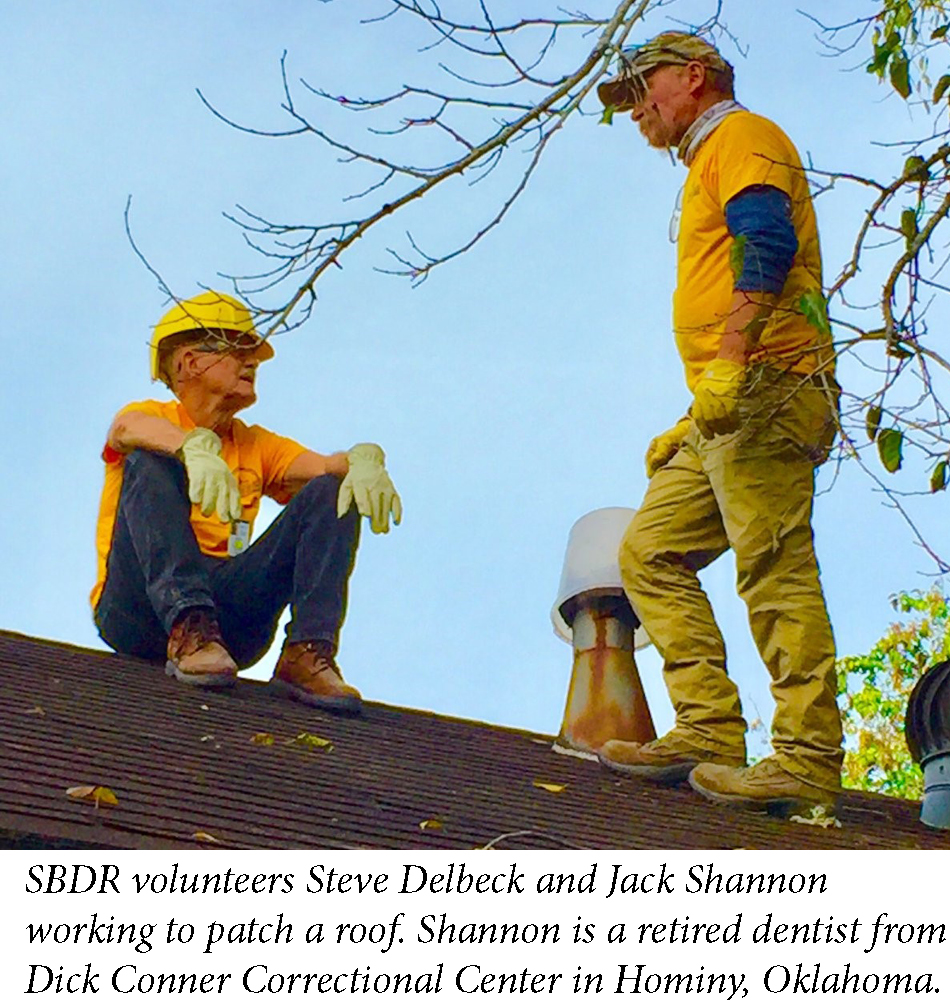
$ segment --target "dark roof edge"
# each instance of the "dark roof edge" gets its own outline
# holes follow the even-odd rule
[[[109,823],[78,823],[40,818],[33,814],[20,814],[0,811],[0,849],[49,849],[51,842],[64,849],[128,849],[130,832],[136,839],[135,847],[139,849],[203,849],[204,845],[183,839],[171,837],[158,837],[137,831],[110,827]],[[42,840],[42,844],[36,844],[37,837]]]

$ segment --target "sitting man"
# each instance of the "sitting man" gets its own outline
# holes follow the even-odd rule
[[[231,686],[238,668],[254,664],[272,644],[280,615],[289,603],[293,615],[271,684],[273,689],[312,706],[355,714],[361,710],[360,692],[344,682],[335,657],[359,535],[359,514],[368,516],[374,532],[388,532],[390,515],[399,524],[402,504],[385,469],[383,452],[376,444],[358,444],[345,453],[323,455],[234,416],[254,403],[257,365],[273,356],[273,346],[257,334],[249,309],[232,297],[211,290],[174,306],[155,327],[151,348],[151,375],[171,388],[177,400],[132,402],[114,417],[104,450],[105,476],[97,530],[98,578],[90,598],[102,640],[118,652],[166,662],[166,671],[185,683],[209,687]],[[262,494],[287,505],[259,539],[248,544]]]

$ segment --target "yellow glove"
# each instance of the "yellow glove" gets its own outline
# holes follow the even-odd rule
[[[217,434],[209,428],[197,427],[187,434],[178,452],[184,464],[188,478],[189,498],[192,503],[200,505],[201,513],[207,517],[214,509],[223,523],[239,519],[241,514],[240,493],[236,478],[220,455],[222,444]]]
[[[694,390],[694,400],[689,412],[703,436],[707,439],[736,430],[739,426],[738,403],[744,381],[746,370],[744,365],[722,358],[716,358],[707,366]]]
[[[645,458],[647,479],[652,479],[653,475],[670,461],[678,451],[690,427],[691,420],[688,416],[683,418],[673,427],[652,439],[648,447]]]
[[[349,470],[340,486],[337,511],[338,517],[342,517],[349,509],[354,500],[359,513],[370,518],[371,529],[375,533],[388,533],[390,513],[395,524],[400,524],[402,513],[401,501],[384,466],[385,456],[383,450],[376,444],[364,443],[353,446],[348,453]]]

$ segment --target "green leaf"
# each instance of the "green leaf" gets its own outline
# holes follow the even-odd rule
[[[948,475],[947,471],[948,467],[946,460],[941,460],[934,469],[930,481],[930,489],[933,494],[946,489],[948,480]]]
[[[873,58],[866,68],[867,72],[875,74],[879,76],[883,76],[883,72],[892,54],[891,50],[885,46],[877,46],[876,44]]]
[[[907,56],[903,52],[891,60],[889,70],[891,83],[895,90],[905,99],[909,98],[911,91],[909,75],[909,62]]]
[[[924,158],[918,155],[908,157],[905,163],[904,176],[909,180],[925,181],[930,179],[929,171],[925,166]],[[944,78],[950,83],[950,75]]]
[[[730,255],[729,260],[734,279],[737,281],[743,272],[747,239],[746,235],[741,235],[735,239],[730,251]]]
[[[902,458],[903,432],[893,428],[881,430],[877,438],[878,452],[883,466],[889,473],[895,473],[901,468]]]
[[[933,96],[933,103],[939,102],[950,85],[950,74],[944,74],[938,81],[934,89]]]
[[[908,249],[911,248],[918,234],[918,228],[916,210],[909,208],[902,211],[900,219],[900,229],[905,238]]]
[[[931,34],[931,40],[935,40],[943,38],[947,35],[948,30],[950,30],[950,24],[944,24],[937,27]]]
[[[827,336],[831,336],[831,331],[827,309],[827,302],[819,289],[811,289],[803,294],[799,300],[799,307],[807,322],[814,327],[821,333]]]
[[[600,119],[599,124],[606,125],[612,125],[613,116],[617,109],[615,105],[606,105]]]
[[[890,31],[885,39],[881,40],[880,34],[876,29],[873,41],[873,58],[867,67],[867,71],[882,77],[888,63],[900,47],[901,43],[900,35],[894,31]]]
[[[869,440],[873,442],[877,436],[880,426],[883,411],[880,406],[870,406],[866,415],[866,429]]]

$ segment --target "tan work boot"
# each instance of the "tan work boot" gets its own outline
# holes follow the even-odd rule
[[[672,784],[685,780],[696,765],[705,762],[738,767],[745,765],[745,751],[743,747],[733,749],[724,747],[716,751],[705,750],[688,743],[675,729],[664,736],[644,744],[611,739],[601,747],[598,753],[599,760],[607,768],[618,773],[642,778],[661,784]]]
[[[197,607],[184,611],[172,627],[167,646],[166,673],[187,684],[204,687],[229,687],[234,684],[237,671],[237,666],[224,645],[217,621],[210,609]]]
[[[327,642],[309,642],[285,643],[270,683],[271,690],[312,706],[346,714],[360,714],[362,709],[361,694],[356,688],[345,683],[340,670],[335,661],[333,646]]]
[[[712,763],[699,764],[689,775],[689,783],[695,791],[714,802],[743,808],[765,810],[778,816],[808,815],[817,807],[823,809],[826,815],[833,816],[837,802],[836,792],[811,785],[784,771],[774,757],[769,757],[750,767],[730,767]]]

